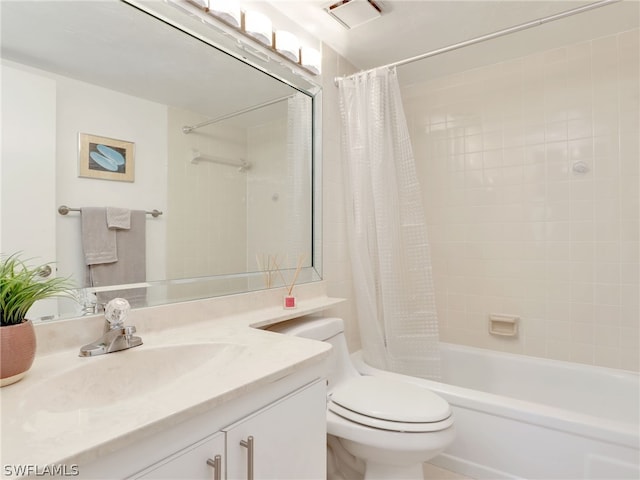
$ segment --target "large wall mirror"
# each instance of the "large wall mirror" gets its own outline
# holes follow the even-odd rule
[[[2,87],[2,127],[0,252],[5,255],[17,252],[37,263],[55,263],[54,274],[71,278],[79,288],[79,302],[56,300],[39,306],[33,317],[52,319],[95,313],[107,299],[123,295],[137,307],[244,292],[286,284],[298,266],[303,267],[297,282],[320,280],[318,157],[319,88],[306,76],[274,74],[264,67],[244,61],[220,44],[241,44],[169,3],[156,4],[182,23],[181,28],[130,3],[111,1],[3,1],[1,5]],[[92,263],[89,252],[110,255],[115,247],[117,261]]]

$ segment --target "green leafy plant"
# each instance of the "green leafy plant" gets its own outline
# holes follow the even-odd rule
[[[18,253],[7,257],[0,257],[0,326],[16,325],[23,322],[28,311],[36,301],[57,296],[71,296],[72,287],[67,278],[43,278],[41,273],[45,265],[30,267],[18,258]]]

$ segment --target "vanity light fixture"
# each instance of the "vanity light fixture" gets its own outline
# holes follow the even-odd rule
[[[298,63],[300,60],[300,43],[296,35],[295,35],[290,32],[282,30],[277,30],[274,34],[274,47],[278,52],[292,61]]]
[[[272,38],[273,34],[272,29],[272,22],[267,16],[259,12],[253,11],[246,11],[244,15],[244,29],[246,33],[261,43],[270,47],[272,46]]]
[[[282,30],[273,31],[272,23],[268,16],[253,10],[242,11],[241,6],[237,0],[166,0],[192,14],[208,15],[235,29],[235,30],[274,52],[280,57],[295,64],[312,75],[319,75],[321,71],[321,54],[318,49],[302,46],[297,36],[290,32]],[[191,4],[190,8],[186,8],[184,4]],[[250,52],[254,55],[259,52]],[[192,6],[198,7],[196,11]]]
[[[241,28],[241,23],[242,15],[239,3],[235,0],[200,0],[203,1],[208,1],[208,13],[222,20],[235,28]]]

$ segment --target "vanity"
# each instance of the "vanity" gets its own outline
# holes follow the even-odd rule
[[[264,291],[132,311],[130,319],[144,343],[139,347],[94,357],[78,357],[78,346],[101,331],[103,319],[98,316],[88,319],[55,322],[36,329],[40,348],[32,369],[23,380],[0,390],[3,413],[3,477],[37,476],[46,471],[79,478],[210,479],[324,479],[326,467],[326,362],[330,345],[259,329],[271,324],[324,310],[342,301],[322,295],[322,282],[301,286],[298,307],[292,311],[280,306],[281,291]],[[253,303],[264,307],[250,308]]]

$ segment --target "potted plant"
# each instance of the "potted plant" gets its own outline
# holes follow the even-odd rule
[[[67,279],[59,278],[44,278],[42,273],[46,265],[41,265],[33,267],[28,266],[15,254],[7,257],[0,257],[0,386],[5,386],[18,381],[24,376],[31,366],[35,357],[36,343],[34,327],[32,321],[25,318],[28,311],[36,301],[57,296],[71,294],[71,288]]]

